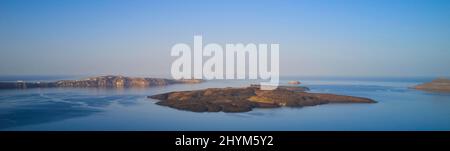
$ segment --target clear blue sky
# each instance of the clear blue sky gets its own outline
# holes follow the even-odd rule
[[[85,75],[108,74],[139,75],[153,76],[158,75],[169,75],[171,62],[176,58],[170,57],[170,48],[177,43],[192,43],[194,34],[203,34],[204,43],[280,43],[281,75],[367,76],[450,76],[450,0],[334,0],[274,1],[258,0],[251,1],[233,0],[216,1],[198,0],[163,0],[157,1],[115,0],[0,0],[0,75]]]

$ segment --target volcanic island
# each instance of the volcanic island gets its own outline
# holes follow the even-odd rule
[[[280,86],[274,90],[261,90],[259,85],[252,85],[248,87],[236,88],[226,87],[228,88],[209,88],[201,90],[171,92],[167,93],[148,96],[148,98],[159,100],[156,104],[182,110],[197,112],[248,112],[255,108],[268,108],[291,107],[299,107],[312,106],[331,103],[377,103],[373,100],[368,98],[332,94],[318,93],[312,93],[306,92],[309,88],[300,86]]]

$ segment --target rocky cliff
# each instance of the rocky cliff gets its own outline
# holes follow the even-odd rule
[[[21,81],[13,82],[0,82],[0,88],[6,89],[17,88],[35,88],[39,87],[43,88],[48,87],[84,87],[105,88],[118,88],[137,87],[141,87],[162,86],[172,84],[195,83],[199,83],[203,81],[194,79],[192,80],[188,79],[180,80],[165,79],[159,78],[139,78],[119,76],[100,76],[98,77],[93,77],[80,80],[64,80],[52,82],[25,82]]]

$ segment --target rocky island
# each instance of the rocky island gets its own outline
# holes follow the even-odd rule
[[[329,94],[311,93],[305,92],[308,88],[304,87],[281,86],[274,90],[260,90],[258,85],[254,85],[244,88],[210,88],[202,90],[187,91],[173,92],[149,96],[149,98],[161,100],[155,104],[171,107],[177,109],[198,112],[217,112],[221,111],[226,112],[245,112],[250,111],[254,108],[274,108],[286,106],[291,107],[296,107],[311,106],[330,103],[377,103],[374,100],[366,98]]]
[[[202,82],[202,80],[193,79],[175,80],[171,79],[153,78],[140,78],[109,75],[111,76],[104,76],[92,77],[80,80],[63,80],[51,82],[26,82],[22,81],[12,82],[0,82],[0,89],[29,88],[39,88],[62,87],[81,87],[102,88],[121,88],[138,87],[142,87],[161,86],[173,84],[198,83]]]
[[[414,88],[420,90],[428,91],[439,92],[450,92],[450,79],[442,78],[439,78],[435,79],[430,82],[421,84],[413,87]]]
[[[301,84],[301,82],[297,81],[289,81],[288,84],[297,85]]]

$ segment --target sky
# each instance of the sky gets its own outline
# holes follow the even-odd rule
[[[116,74],[132,76],[169,76],[171,63],[177,58],[169,56],[171,47],[178,43],[193,44],[193,35],[203,35],[203,43],[280,43],[280,75],[322,76],[450,76],[450,1],[444,0],[286,0],[227,0],[219,1],[197,0],[149,0],[145,1],[135,0],[28,0],[0,0],[0,75],[95,75]]]

